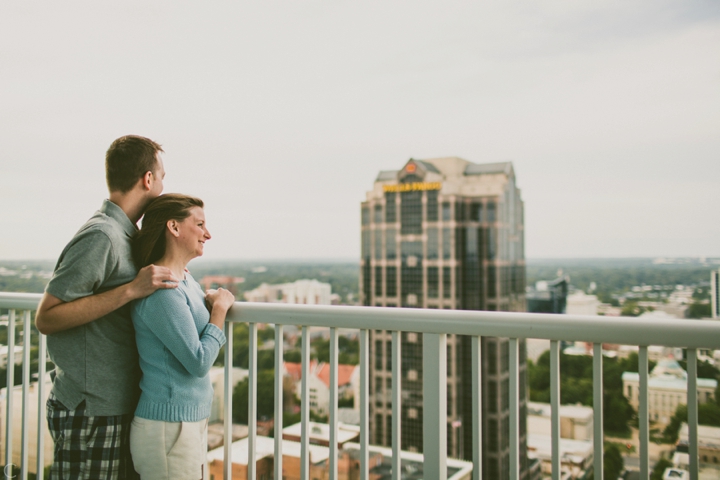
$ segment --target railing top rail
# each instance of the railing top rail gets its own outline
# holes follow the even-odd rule
[[[659,345],[675,347],[720,349],[720,322],[711,320],[673,320],[630,317],[581,316],[575,315],[426,309],[304,305],[303,305],[237,302],[228,314],[228,321],[237,322],[329,327],[356,329],[387,330],[519,338],[529,338],[629,345]],[[42,294],[13,293],[0,292],[0,309],[36,309]]]
[[[285,325],[333,327],[341,328],[402,331],[519,338],[533,338],[627,345],[659,345],[675,347],[720,349],[720,322],[709,320],[664,320],[628,317],[583,316],[575,315],[428,309],[301,305],[237,302],[228,314],[228,321],[254,323],[276,323]]]
[[[0,309],[36,310],[43,294],[31,293],[20,293],[0,292]]]

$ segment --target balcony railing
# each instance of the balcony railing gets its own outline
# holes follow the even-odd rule
[[[639,410],[640,478],[649,478],[648,345],[687,348],[689,449],[691,479],[698,479],[698,440],[697,349],[720,349],[720,322],[692,320],[648,320],[633,318],[449,310],[319,306],[249,303],[235,303],[225,327],[226,336],[232,340],[232,325],[238,321],[249,325],[248,479],[256,480],[255,448],[257,433],[257,324],[275,324],[275,445],[274,478],[282,479],[282,400],[283,326],[292,325],[302,327],[301,460],[301,479],[309,480],[309,403],[310,327],[328,327],[330,332],[330,406],[329,479],[337,479],[338,329],[359,329],[360,344],[360,479],[369,479],[369,331],[374,330],[392,331],[392,444],[393,480],[400,479],[401,398],[401,332],[423,333],[423,433],[424,469],[426,478],[447,479],[446,380],[446,341],[449,334],[470,336],[472,340],[472,392],[474,409],[472,417],[474,480],[480,480],[482,473],[481,364],[481,336],[509,338],[510,418],[510,479],[520,478],[519,340],[529,338],[550,339],[552,427],[552,478],[560,479],[560,341],[582,341],[594,344],[593,368],[594,426],[594,479],[603,480],[603,398],[602,343],[639,346],[640,405]],[[16,321],[21,317],[24,332],[31,332],[31,312],[37,308],[40,295],[0,293],[0,311],[8,310],[8,365],[14,348]],[[232,473],[232,368],[225,368],[225,408],[224,477],[230,480]],[[38,383],[37,478],[42,479],[44,427],[43,381]],[[21,467],[23,480],[28,474],[29,419],[22,415]],[[12,394],[7,394],[5,458],[12,459]],[[30,378],[30,349],[25,348],[23,354],[23,407],[27,406]],[[233,345],[228,341],[225,351],[225,366],[232,365]],[[37,358],[46,358],[45,341],[41,334]],[[12,368],[8,368],[8,388],[13,384]],[[44,378],[44,364],[41,360],[39,378]]]

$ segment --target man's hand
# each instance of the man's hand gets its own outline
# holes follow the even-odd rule
[[[92,322],[134,300],[148,296],[160,288],[177,288],[178,281],[169,268],[151,265],[140,270],[135,279],[128,283],[100,294],[91,295],[68,302],[64,302],[58,298],[46,292],[39,304],[35,322],[39,331],[44,334],[52,334]]]
[[[130,295],[133,300],[146,297],[153,293],[158,289],[165,288],[176,288],[179,281],[168,267],[157,266],[151,264],[141,269],[133,281],[128,284]]]

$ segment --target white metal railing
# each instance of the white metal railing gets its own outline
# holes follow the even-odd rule
[[[448,334],[472,336],[473,454],[473,479],[478,480],[482,477],[481,360],[481,336],[509,338],[510,414],[510,479],[517,480],[520,474],[519,441],[519,340],[527,338],[548,339],[551,345],[552,477],[560,479],[560,367],[560,340],[586,341],[594,345],[593,369],[594,421],[594,474],[596,480],[603,480],[603,401],[601,344],[639,345],[640,404],[639,413],[641,478],[649,478],[648,345],[688,348],[688,412],[691,479],[698,479],[697,408],[697,348],[720,349],[720,322],[692,320],[645,320],[636,318],[421,309],[319,306],[251,303],[236,303],[229,313],[225,329],[228,339],[232,339],[232,324],[240,322],[249,324],[249,426],[248,479],[256,480],[255,447],[257,436],[257,324],[275,324],[275,478],[282,478],[282,391],[283,325],[294,325],[302,328],[302,361],[303,375],[301,399],[301,478],[309,480],[309,385],[307,381],[310,355],[309,326],[330,328],[330,477],[337,480],[337,402],[338,328],[358,329],[360,333],[360,475],[363,480],[369,479],[369,331],[374,330],[392,330],[392,421],[393,479],[399,480],[401,418],[400,332],[423,333],[423,391],[424,469],[427,478],[446,479],[446,340]],[[225,349],[225,424],[224,477],[232,479],[232,368],[233,346],[230,340]],[[17,310],[22,312],[25,331],[29,331],[31,310],[37,307],[40,295],[0,293],[0,310],[9,308],[8,342],[14,342],[13,328]],[[27,418],[23,417],[22,459],[27,459]],[[24,355],[24,379],[29,380],[29,351]],[[42,448],[38,447],[38,478],[42,478]],[[12,441],[6,441],[6,458],[12,458]],[[40,358],[44,358],[44,338],[40,337]],[[38,438],[42,438],[43,421],[39,421]],[[6,426],[11,424],[11,417],[6,413]],[[23,478],[27,478],[26,467],[22,464]],[[44,409],[39,407],[38,414],[44,416]],[[27,385],[26,381],[23,390],[24,403]],[[12,380],[9,369],[8,382]]]

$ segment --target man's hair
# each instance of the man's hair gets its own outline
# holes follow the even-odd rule
[[[182,221],[190,215],[190,209],[194,207],[204,208],[203,201],[195,197],[179,194],[166,194],[153,199],[148,205],[143,218],[141,228],[132,238],[132,254],[136,267],[140,269],[161,259],[165,255],[166,245],[165,231],[167,222],[171,220]]]
[[[143,176],[149,171],[154,172],[157,165],[157,152],[163,152],[161,145],[145,137],[133,135],[126,135],[115,140],[106,152],[106,178],[108,187],[111,192],[116,191],[123,193],[130,191]]]

